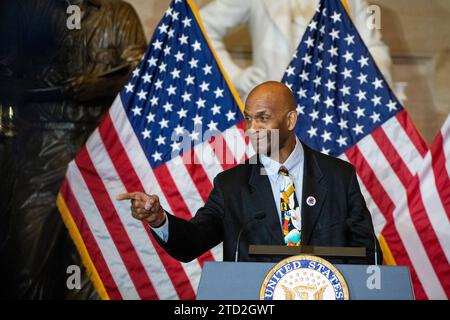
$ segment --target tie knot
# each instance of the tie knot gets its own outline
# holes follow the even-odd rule
[[[287,176],[289,175],[289,172],[287,168],[283,166],[282,165],[279,169],[278,173],[282,175]]]

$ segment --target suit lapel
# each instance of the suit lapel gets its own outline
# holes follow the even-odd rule
[[[265,224],[268,228],[276,244],[284,245],[284,242],[281,230],[281,224],[279,220],[278,211],[273,197],[273,193],[269,179],[265,174],[263,165],[260,162],[258,157],[257,164],[252,165],[251,175],[249,180],[249,184],[251,188],[251,199],[257,211],[255,214],[258,212],[264,212],[266,216],[264,220]]]
[[[327,193],[327,189],[323,175],[312,150],[304,144],[303,145],[304,153],[304,170],[303,177],[302,214],[302,243],[308,245],[315,227],[319,218],[320,217]]]

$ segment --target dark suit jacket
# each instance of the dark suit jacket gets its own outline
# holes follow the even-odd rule
[[[168,243],[164,243],[156,236],[158,243],[173,257],[184,262],[191,261],[223,241],[223,261],[234,261],[235,249],[239,232],[244,224],[253,219],[245,228],[240,245],[240,261],[280,261],[282,257],[248,256],[248,248],[249,244],[264,245],[284,245],[280,222],[268,176],[261,173],[264,169],[258,160],[253,158],[255,164],[249,161],[217,175],[214,182],[214,187],[205,204],[189,222],[168,213],[169,227]],[[352,165],[344,161],[321,154],[303,144],[304,154],[304,168],[303,189],[301,205],[302,227],[302,244],[315,246],[366,247],[368,262],[372,263],[374,259],[374,243],[375,239],[372,221],[359,187],[355,171]],[[310,195],[316,198],[316,204],[311,207],[306,204],[306,200]],[[254,219],[255,214],[265,212],[265,218],[259,221]],[[346,261],[331,259],[335,263],[345,263]],[[381,262],[381,250],[379,250],[379,261]]]

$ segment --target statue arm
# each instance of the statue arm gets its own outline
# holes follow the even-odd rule
[[[252,1],[246,0],[215,0],[200,10],[200,15],[207,33],[212,45],[231,80],[235,82],[234,80],[243,70],[234,62],[226,48],[223,39],[224,37],[232,28],[248,22],[250,14]]]
[[[123,63],[131,63],[135,67],[146,50],[147,42],[142,25],[138,16],[134,8],[129,4],[123,1],[120,8],[117,12],[115,21],[118,21],[118,26],[116,34],[116,42],[121,53],[122,51],[121,58]]]
[[[116,23],[113,34],[115,47],[120,54],[120,57],[114,67],[99,73],[88,73],[74,79],[68,79],[71,84],[70,90],[73,94],[74,99],[80,102],[101,103],[111,103],[114,98],[122,88],[129,77],[131,72],[137,65],[145,51],[147,43],[140,19],[131,5],[125,2],[119,2],[118,7],[114,8],[114,15],[113,19]]]

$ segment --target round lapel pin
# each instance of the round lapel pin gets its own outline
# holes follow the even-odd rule
[[[316,204],[316,200],[315,197],[311,196],[309,196],[306,201],[307,205],[311,207],[315,205]]]

